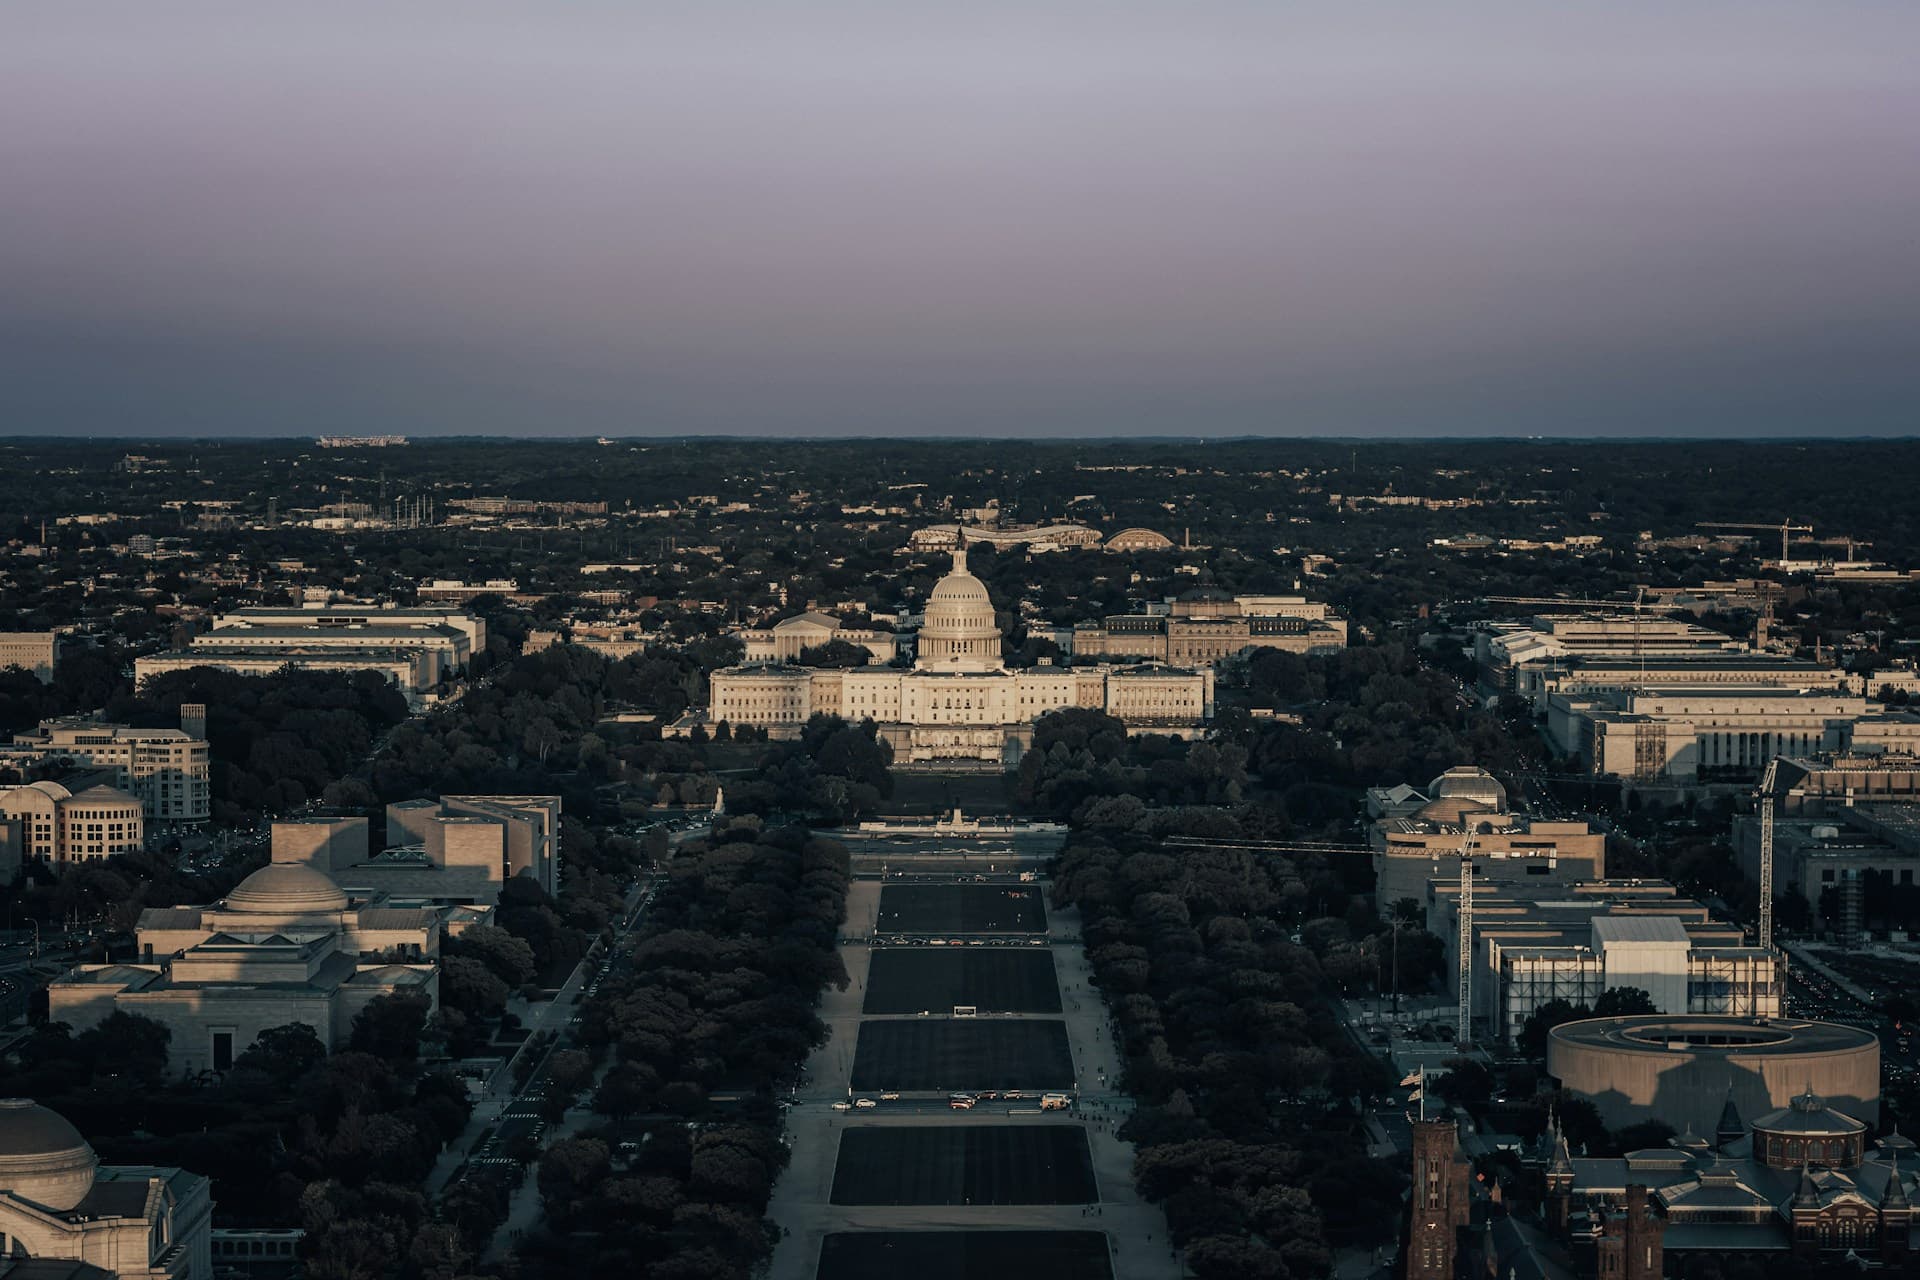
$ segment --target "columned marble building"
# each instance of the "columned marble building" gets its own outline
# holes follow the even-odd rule
[[[102,1166],[85,1138],[62,1116],[26,1098],[0,1098],[0,1267],[7,1276],[28,1280],[212,1280],[210,1179],[181,1169],[149,1166]]]
[[[1050,712],[1077,707],[1105,712],[1142,731],[1187,735],[1200,731],[1213,715],[1213,673],[1153,664],[1005,668],[1001,662],[1001,635],[985,584],[967,570],[965,548],[955,550],[953,568],[931,593],[919,634],[914,668],[815,669],[778,663],[749,663],[713,673],[709,719],[764,728],[775,737],[796,735],[812,714],[831,714],[853,722],[873,719],[900,761],[971,760],[1014,765],[1031,741],[1033,721]]]
[[[440,943],[446,908],[386,906],[378,900],[353,900],[328,874],[308,865],[277,861],[250,874],[221,902],[212,906],[149,908],[142,912],[136,934],[138,963],[78,965],[48,986],[50,1019],[84,1031],[117,1011],[147,1017],[170,1029],[169,1068],[186,1076],[226,1071],[263,1031],[295,1022],[306,1023],[329,1051],[348,1043],[356,1016],[378,997],[416,991],[437,1006]]]

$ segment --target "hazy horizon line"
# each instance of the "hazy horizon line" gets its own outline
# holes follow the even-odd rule
[[[42,443],[83,444],[137,443],[159,445],[317,442],[330,437],[353,439],[395,434],[408,441],[556,444],[631,444],[717,442],[798,445],[874,442],[902,444],[1226,444],[1276,442],[1347,444],[1496,443],[1557,444],[1746,443],[1896,443],[1920,441],[1919,430],[1900,434],[1786,434],[1660,433],[1641,435],[1557,435],[1436,433],[1431,435],[1243,434],[1141,434],[1085,435],[1033,433],[998,435],[891,435],[864,433],[790,435],[756,432],[707,432],[625,435],[519,435],[503,433],[375,432],[362,437],[346,433],[283,433],[198,435],[133,435],[107,434],[80,436],[0,432],[0,444]]]

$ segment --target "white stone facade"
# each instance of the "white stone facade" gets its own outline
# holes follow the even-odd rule
[[[1175,733],[1195,732],[1213,718],[1213,673],[1160,666],[1034,667],[1012,671],[1000,665],[1001,637],[985,585],[967,571],[964,548],[956,552],[954,570],[938,584],[928,603],[915,668],[816,669],[778,664],[749,664],[713,673],[708,719],[764,729],[776,736],[795,735],[813,714],[835,715],[850,722],[873,720],[901,761],[964,760],[1015,763],[1030,740],[1033,721],[1048,713],[1075,707],[1104,711],[1136,728]]]

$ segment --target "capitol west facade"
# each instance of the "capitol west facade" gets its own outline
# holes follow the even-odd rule
[[[1213,673],[1157,665],[1061,667],[1046,665],[1012,671],[1001,665],[1001,637],[985,585],[968,571],[964,547],[954,552],[954,568],[932,591],[918,639],[918,657],[914,668],[821,669],[762,662],[722,669],[712,675],[711,720],[763,728],[775,737],[794,736],[813,714],[836,715],[852,723],[872,719],[899,761],[972,760],[1014,765],[1031,740],[1033,721],[1050,712],[1076,707],[1102,711],[1137,729],[1183,735],[1196,731],[1213,717]]]

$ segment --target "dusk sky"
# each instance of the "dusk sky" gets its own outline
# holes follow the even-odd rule
[[[0,7],[0,434],[151,435],[370,433],[881,435],[1793,435],[1920,434],[1920,3],[1765,3],[1034,3],[439,2],[10,0]]]

